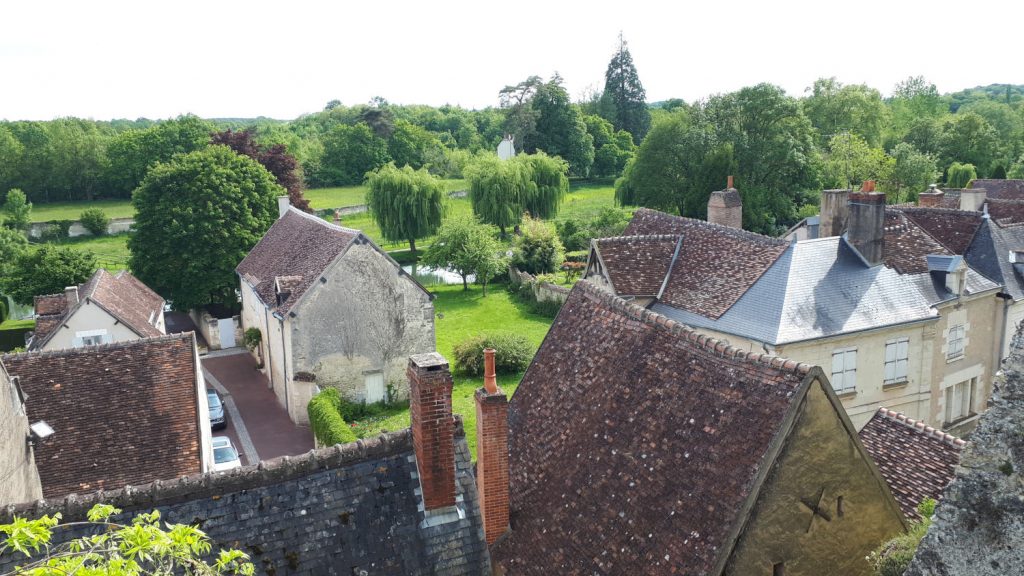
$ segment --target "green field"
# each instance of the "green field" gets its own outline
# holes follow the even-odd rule
[[[314,209],[327,209],[358,205],[364,204],[367,187],[363,185],[342,187],[320,188],[307,190],[303,193]],[[466,189],[467,185],[465,180],[459,179],[444,180],[447,191],[452,192]]]
[[[72,202],[34,203],[31,215],[32,222],[44,222],[58,220],[78,220],[82,212],[89,208],[101,208],[109,218],[125,218],[134,216],[134,210],[129,200],[123,200],[101,200]]]
[[[108,270],[114,271],[128,268],[129,251],[127,245],[129,233],[98,237],[84,236],[52,243],[83,251],[87,250],[93,252],[96,256],[99,266]],[[39,246],[37,243],[32,246]]]
[[[478,287],[473,287],[468,291],[463,291],[461,285],[431,287],[435,296],[437,351],[451,361],[455,345],[471,336],[490,331],[506,331],[526,336],[538,348],[551,325],[553,319],[530,313],[526,306],[512,297],[504,285],[493,285],[485,298]],[[483,385],[483,377],[466,377],[455,373],[452,400],[454,412],[462,416],[468,444],[475,460],[476,430],[474,391]],[[410,426],[408,408],[388,416],[355,423],[362,436],[373,435],[385,430],[396,430]],[[510,398],[517,387],[523,374],[498,376],[499,385]]]

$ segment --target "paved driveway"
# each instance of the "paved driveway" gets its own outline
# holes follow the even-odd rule
[[[203,357],[202,362],[208,381],[208,386],[219,388],[229,413],[228,430],[214,432],[219,435],[226,431],[240,451],[244,453],[248,464],[252,464],[259,460],[267,460],[284,455],[299,455],[307,452],[315,446],[310,428],[298,426],[292,423],[284,407],[279,404],[264,375],[256,369],[256,362],[245,349],[219,352]]]

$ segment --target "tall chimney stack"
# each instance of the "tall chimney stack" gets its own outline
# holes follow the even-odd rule
[[[987,197],[987,191],[983,188],[967,188],[960,191],[960,210],[967,211],[981,211]]]
[[[848,214],[849,189],[822,190],[819,210],[820,214],[819,238],[841,236],[846,229]]]
[[[475,391],[477,417],[477,486],[487,545],[492,544],[509,529],[509,461],[508,438],[508,404],[506,395],[497,387],[494,366],[494,349],[485,349],[485,385]]]
[[[725,226],[742,229],[742,202],[740,194],[733,186],[733,176],[729,175],[727,179],[727,189],[712,192],[707,205],[708,222]]]
[[[287,212],[290,206],[290,198],[287,196],[279,196],[277,199],[278,203],[279,213],[279,218],[283,218]]]
[[[938,189],[936,185],[932,183],[927,192],[920,193],[918,197],[918,205],[922,207],[939,207],[941,204],[945,194],[942,190]]]
[[[407,371],[410,387],[411,426],[415,453],[425,511],[429,512],[455,505],[454,420],[452,414],[452,378],[446,358],[435,352],[410,356]]]
[[[847,237],[847,243],[857,251],[869,266],[875,266],[882,263],[884,256],[884,227],[886,195],[874,191],[874,181],[869,180],[864,182],[861,192],[849,193],[849,215]]]
[[[65,294],[65,298],[67,303],[67,307],[70,311],[70,309],[75,306],[79,303],[79,293],[78,286],[69,286],[64,289]]]

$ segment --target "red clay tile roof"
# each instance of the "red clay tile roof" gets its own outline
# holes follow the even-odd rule
[[[359,231],[344,228],[328,223],[322,219],[291,208],[284,216],[275,222],[260,241],[235,269],[239,275],[255,285],[255,290],[264,303],[283,314],[287,313],[337,256],[344,252],[359,235]],[[277,300],[276,277],[300,277],[287,282],[292,290],[291,295],[279,304]]]
[[[623,300],[584,280],[574,287],[510,403],[510,491],[512,532],[492,549],[492,557],[514,574],[708,574],[720,556],[729,552],[728,533],[741,519],[741,507],[751,494],[758,470],[773,463],[766,456],[791,405],[795,402],[810,367],[795,362],[748,353],[697,333],[671,320]]]
[[[916,509],[919,503],[926,498],[939,500],[945,487],[952,481],[965,441],[907,417],[903,414],[881,407],[858,435],[864,446],[874,460],[905,515],[911,519],[920,519]]]
[[[1024,222],[1024,200],[1009,200],[987,199],[988,209],[991,219],[1003,225],[1008,224],[1014,224]]]
[[[726,312],[790,246],[787,241],[693,219],[674,216],[645,208],[636,211],[624,235],[683,235],[680,251],[660,300],[674,307],[716,319]]]
[[[101,268],[96,271],[87,281],[78,287],[80,304],[89,299],[141,337],[155,337],[164,334],[155,325],[156,320],[163,311],[165,300],[143,283],[126,271],[120,271],[113,275]],[[35,302],[37,315],[41,309],[55,309],[59,307],[56,303],[58,297],[63,303],[64,309],[59,313],[38,318],[31,349],[39,349],[48,341],[55,328],[77,310],[77,306],[67,310],[66,295],[55,295],[36,297]]]
[[[917,207],[906,207],[899,210],[954,254],[961,255],[965,253],[982,221],[982,214],[978,212],[953,209]]]
[[[67,300],[64,294],[34,296],[34,310],[37,315],[52,315],[63,314],[67,309]]]
[[[886,266],[894,269],[901,274],[914,274],[927,273],[928,269],[926,257],[930,255],[950,255],[951,252],[899,211],[886,210],[886,219],[884,255],[883,261]]]
[[[617,294],[635,296],[657,296],[660,292],[680,244],[681,236],[675,235],[654,235],[650,236],[624,236],[594,240],[601,260]]]
[[[990,199],[1011,200],[1024,200],[1024,180],[1016,179],[1007,179],[1003,180],[995,179],[974,179],[969,186],[971,188],[982,188],[986,190],[986,198]]]
[[[56,431],[52,437],[37,444],[35,458],[46,497],[143,484],[158,479],[168,479],[201,471],[195,345],[192,333],[51,352],[33,352],[0,356],[10,375],[19,377],[22,388],[27,394],[26,408],[30,421],[44,420]]]

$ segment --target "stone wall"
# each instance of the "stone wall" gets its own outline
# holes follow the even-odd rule
[[[218,322],[210,313],[204,310],[190,310],[189,315],[195,324],[205,340],[210,350],[219,350],[223,348]],[[235,347],[243,345],[243,333],[241,320],[239,314],[232,317],[234,324]]]
[[[117,234],[130,231],[135,222],[133,218],[111,218],[107,228],[107,234]],[[27,234],[32,238],[40,238],[53,222],[36,222],[31,224]],[[74,221],[69,228],[69,237],[76,237],[90,235],[90,232],[78,221]]]
[[[0,504],[27,502],[43,497],[40,480],[34,459],[33,449],[27,444],[26,439],[29,433],[29,424],[22,400],[22,395],[11,380],[2,364],[0,364],[0,436],[3,440],[0,444]]]
[[[510,266],[509,271],[509,276],[511,283],[515,286],[519,286],[524,283],[528,283],[532,286],[534,298],[537,302],[552,301],[556,301],[560,303],[564,303],[568,297],[570,290],[564,287],[544,282],[538,282],[537,278],[531,274],[519,270],[514,266]]]
[[[955,480],[946,490],[933,518],[933,522],[905,576],[999,575],[1024,574],[1024,441],[1024,337],[1019,331],[1014,339],[1012,355],[1004,362],[1002,373],[995,378],[995,388],[988,411],[983,415],[962,454]]]

